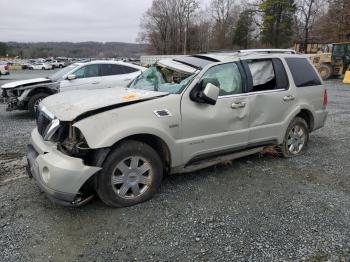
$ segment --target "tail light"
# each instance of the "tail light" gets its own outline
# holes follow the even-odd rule
[[[5,70],[8,70],[8,65],[5,65],[4,69],[5,67]]]
[[[327,89],[324,90],[323,101],[323,107],[326,108],[328,104],[328,98]]]

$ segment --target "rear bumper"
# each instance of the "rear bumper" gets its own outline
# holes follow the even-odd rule
[[[318,110],[320,111],[316,111],[314,118],[314,126],[313,131],[314,131],[323,127],[325,124],[326,118],[327,120],[328,112],[325,110]]]
[[[27,148],[27,158],[28,166],[27,168],[29,175],[35,179],[38,185],[46,194],[50,200],[61,205],[70,206],[78,206],[83,200],[79,190],[91,176],[98,172],[102,168],[88,166],[84,165],[81,159],[68,156],[62,153],[56,149],[56,145],[53,143],[43,141],[36,128],[32,131],[30,144]]]

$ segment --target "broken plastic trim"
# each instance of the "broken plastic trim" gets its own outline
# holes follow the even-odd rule
[[[118,108],[125,106],[142,102],[159,98],[169,95],[170,94],[165,94],[155,97],[147,98],[138,100],[130,101],[113,105],[111,105],[88,111],[81,114],[77,116],[74,120],[76,122],[91,116],[101,113]]]

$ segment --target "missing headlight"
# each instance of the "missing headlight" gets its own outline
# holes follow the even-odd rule
[[[90,149],[83,135],[80,131],[80,130],[75,127],[74,128],[70,122],[69,124],[68,131],[68,135],[62,142],[58,144],[58,149],[64,153],[70,156],[76,157],[83,158],[87,155]]]

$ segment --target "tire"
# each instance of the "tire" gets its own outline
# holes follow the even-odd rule
[[[301,155],[305,153],[307,149],[307,145],[309,138],[309,131],[308,126],[305,120],[299,117],[296,117],[290,124],[287,129],[282,145],[280,146],[283,157],[288,158],[295,156]]]
[[[40,93],[33,95],[29,100],[28,105],[28,109],[31,115],[34,117],[36,116],[36,109],[41,100],[42,100],[49,95],[45,93]]]
[[[42,67],[42,70],[45,70],[45,67]]]
[[[332,65],[326,64],[321,64],[319,68],[318,67],[318,71],[323,80],[327,80],[330,79],[333,74],[333,70],[331,66]]]
[[[106,204],[112,207],[125,207],[135,205],[151,199],[158,190],[162,181],[163,173],[163,165],[159,156],[155,150],[147,144],[133,140],[129,140],[122,143],[113,150],[104,162],[102,170],[100,174],[96,176],[96,191],[100,199]]]

